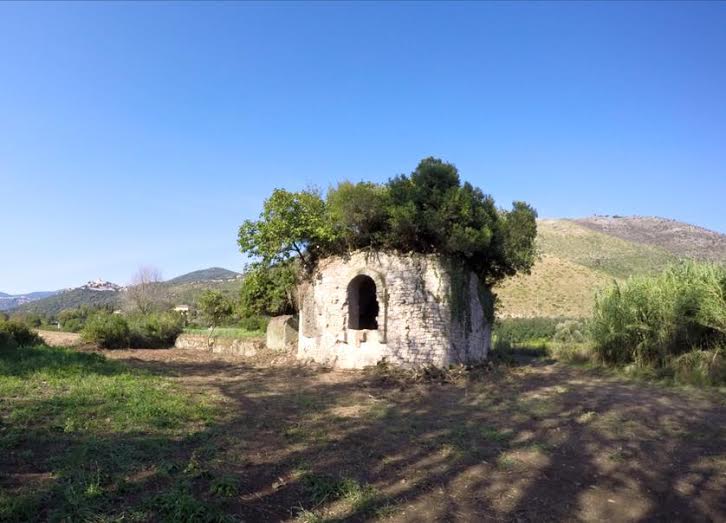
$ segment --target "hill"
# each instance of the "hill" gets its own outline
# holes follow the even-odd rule
[[[726,262],[726,236],[696,226],[659,218],[626,218],[599,216],[574,220],[558,219],[538,220],[537,245],[542,257],[535,265],[530,275],[519,275],[500,284],[495,290],[498,296],[498,317],[582,317],[590,315],[596,292],[614,280],[624,280],[630,275],[654,273],[683,258],[695,258]]]
[[[12,308],[12,312],[25,313],[30,312],[49,315],[56,315],[64,309],[76,308],[82,305],[93,306],[106,306],[115,309],[120,308],[123,304],[124,288],[111,282],[96,280],[77,288],[65,290],[51,296],[35,301],[18,304]],[[183,304],[193,304],[204,290],[211,289],[219,290],[231,296],[235,296],[239,291],[241,274],[221,268],[210,268],[188,273],[158,284],[161,288],[164,299],[173,305]]]
[[[239,273],[222,268],[216,267],[194,271],[177,277],[167,281],[165,283],[169,285],[214,281],[225,281],[238,279],[242,276]]]
[[[83,287],[66,290],[52,296],[42,299],[24,304],[12,310],[12,312],[25,313],[35,313],[47,315],[56,315],[60,312],[65,309],[77,308],[83,305],[94,307],[107,306],[115,309],[119,307],[121,297],[121,291],[97,291]]]
[[[0,311],[10,310],[22,305],[51,296],[57,293],[59,291],[41,291],[39,292],[35,292],[18,295],[12,295],[0,292]]]
[[[656,245],[640,244],[584,227],[574,221],[566,220],[539,220],[537,243],[541,253],[558,257],[617,278],[625,278],[632,274],[638,274],[658,271],[677,260],[676,256]]]
[[[607,234],[621,239],[639,244],[656,246],[676,256],[715,261],[726,261],[726,235],[700,227],[664,218],[631,216],[632,217],[608,216],[593,216],[572,221],[589,229]]]
[[[505,281],[495,289],[497,296],[497,317],[581,317],[589,314],[595,292],[610,283],[614,279],[603,272],[591,269],[568,260],[547,254],[543,254],[529,275],[518,275]]]

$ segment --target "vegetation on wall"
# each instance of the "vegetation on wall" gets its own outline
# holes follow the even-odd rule
[[[359,249],[388,250],[401,252],[434,253],[446,255],[476,273],[487,288],[508,276],[529,271],[535,261],[536,211],[525,202],[514,202],[512,209],[507,211],[497,208],[492,198],[467,182],[462,184],[456,166],[434,158],[425,158],[410,175],[396,176],[384,184],[343,182],[329,190],[325,198],[315,190],[292,192],[276,189],[266,201],[259,219],[245,221],[239,229],[239,244],[242,251],[255,259],[259,267],[275,267],[294,258],[299,259],[303,269],[311,269],[320,257],[347,253]]]

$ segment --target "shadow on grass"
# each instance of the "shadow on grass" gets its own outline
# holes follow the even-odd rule
[[[147,433],[65,433],[39,422],[5,446],[0,461],[5,519],[85,519],[105,517],[147,521],[278,521],[299,518],[306,521],[360,521],[390,519],[406,521],[565,520],[722,520],[726,513],[723,436],[726,417],[723,406],[679,396],[676,392],[594,377],[578,369],[555,365],[491,373],[491,380],[460,385],[382,383],[373,375],[361,373],[318,373],[308,369],[254,368],[235,362],[211,361],[207,363],[131,362],[149,372],[200,380],[207,394],[216,394],[224,410],[213,422],[161,436]]]
[[[5,348],[0,349],[0,376],[24,377],[33,374],[46,372],[51,373],[58,373],[64,375],[81,372],[88,374],[95,374],[108,376],[128,372],[128,368],[119,362],[110,360],[100,354],[88,352],[81,352],[69,349],[59,348],[52,348],[44,346],[35,346],[37,347]]]

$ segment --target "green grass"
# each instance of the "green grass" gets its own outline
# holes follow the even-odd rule
[[[249,331],[241,328],[226,327],[222,328],[216,328],[214,331],[214,337],[229,338],[240,338],[261,337],[265,336],[265,333],[261,331]],[[207,336],[210,332],[206,329],[196,328],[184,328],[185,333],[201,335]]]
[[[145,486],[129,479],[163,463],[173,464],[180,459],[177,444],[203,430],[214,419],[216,408],[209,403],[182,395],[170,380],[135,370],[97,354],[80,353],[65,349],[38,347],[0,351],[0,468],[27,468],[47,474],[50,479],[37,486],[25,485],[0,491],[0,521],[24,521],[35,518],[64,521],[103,520],[123,517],[130,520],[136,511],[155,513],[157,504],[146,492]],[[178,520],[177,513],[172,510],[169,517]],[[42,516],[38,515],[39,507],[46,507]],[[170,468],[182,469],[178,464]]]

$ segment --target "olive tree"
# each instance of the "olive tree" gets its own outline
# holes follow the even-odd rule
[[[212,290],[206,290],[201,295],[198,300],[197,306],[209,328],[208,343],[210,346],[215,329],[222,323],[232,315],[234,308],[233,302],[221,292]]]

